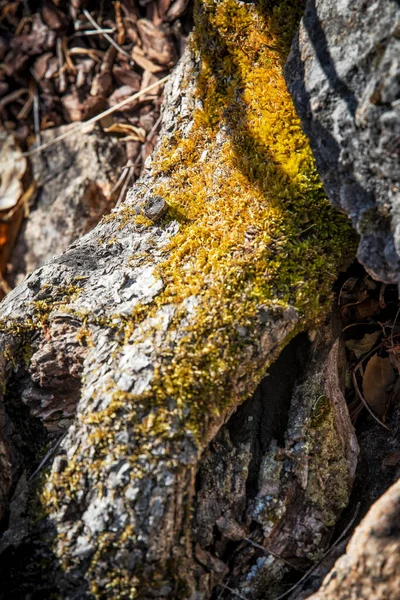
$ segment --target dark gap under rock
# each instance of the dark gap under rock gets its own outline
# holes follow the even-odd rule
[[[14,494],[17,484],[23,473],[31,475],[37,466],[38,457],[48,439],[48,434],[40,419],[32,415],[31,411],[23,402],[21,398],[21,389],[23,389],[23,383],[29,379],[27,372],[20,369],[18,373],[13,374],[9,381],[4,399],[5,417],[4,437],[10,452],[11,472],[11,478],[10,498]],[[4,531],[7,527],[8,514],[0,525],[0,531]]]
[[[271,366],[252,397],[241,405],[218,434],[204,454],[197,477],[197,503],[194,520],[194,528],[197,545],[196,555],[200,563],[209,567],[212,572],[218,572],[223,575],[228,571],[224,565],[234,562],[237,549],[243,554],[243,538],[254,532],[255,524],[246,525],[246,512],[250,502],[257,494],[260,468],[262,459],[273,445],[277,448],[284,446],[284,440],[294,388],[302,379],[309,357],[311,345],[307,334],[300,334],[285,347],[277,360]],[[253,562],[263,553],[249,545],[249,554],[244,550],[245,558],[240,557],[239,562]],[[215,583],[221,578],[216,576]]]
[[[248,496],[253,498],[257,490],[257,481],[261,458],[268,450],[272,440],[276,440],[278,446],[283,448],[285,434],[287,427],[289,410],[294,387],[304,373],[309,355],[310,343],[307,334],[300,334],[286,346],[275,363],[271,365],[266,376],[261,382],[253,396],[239,407],[229,420],[227,426],[232,443],[236,446],[242,443],[250,443],[252,456],[246,485]]]

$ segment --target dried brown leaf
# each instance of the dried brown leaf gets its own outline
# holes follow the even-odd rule
[[[36,81],[41,81],[45,76],[48,69],[50,59],[54,56],[51,52],[47,52],[40,56],[35,62],[32,68],[32,73]]]
[[[10,43],[10,47],[16,51],[17,53],[26,54],[30,56],[38,55],[52,48],[55,44],[56,34],[44,24],[40,18],[39,14],[34,14],[32,17],[32,28],[30,34],[15,36]]]
[[[125,85],[116,89],[111,95],[109,99],[109,103],[110,107],[114,106],[120,102],[126,99],[134,94],[136,90],[127,85]],[[127,104],[124,110],[130,110],[136,106],[138,102],[137,100],[133,100],[132,102]]]
[[[18,25],[18,20],[17,13],[19,6],[20,2],[21,1],[17,0],[13,2],[8,2],[6,6],[4,6],[0,18],[0,24],[4,21],[8,21],[12,26],[17,27]]]
[[[48,67],[44,77],[47,80],[54,78],[58,70],[59,66],[58,60],[56,56],[52,56],[49,61]]]
[[[12,136],[7,136],[4,132],[0,138],[0,211],[11,210],[18,202],[23,192],[22,180],[26,172],[27,162],[23,156],[21,151],[16,145]]]
[[[43,21],[49,28],[58,32],[65,30],[68,26],[69,20],[66,14],[65,14],[49,0],[42,0],[41,12],[41,16]]]
[[[386,456],[385,457],[382,462],[382,467],[385,468],[391,467],[395,467],[399,464],[400,460],[400,451],[395,451],[390,453]]]
[[[355,306],[356,319],[361,321],[372,317],[376,315],[380,312],[380,305],[378,300],[374,298],[368,297],[365,301]]]
[[[389,387],[396,381],[396,375],[391,363],[389,357],[381,358],[375,353],[367,363],[362,382],[364,398],[366,402],[371,409],[378,417],[382,418],[385,414],[390,392]]]
[[[126,123],[115,123],[104,130],[108,133],[122,134],[128,136],[128,140],[135,141],[144,142],[146,138],[146,132],[143,128],[134,126]]]
[[[29,60],[29,56],[18,51],[11,49],[7,54],[2,65],[2,68],[8,77],[12,77],[17,74],[24,70]]]
[[[348,349],[353,351],[358,359],[360,358],[369,352],[377,342],[383,331],[379,330],[371,333],[367,333],[360,339],[351,339],[346,341],[345,345]]]
[[[69,50],[69,54],[73,56],[85,55],[88,56],[100,64],[101,64],[105,54],[104,51],[103,51],[96,49],[91,49],[79,47],[74,47]]]
[[[159,18],[162,20],[164,16],[170,8],[172,0],[159,0],[157,5]]]
[[[135,63],[140,67],[153,73],[158,73],[162,71],[166,71],[164,67],[156,64],[141,54],[136,47],[132,52],[132,58]]]
[[[112,70],[113,75],[115,80],[119,86],[128,85],[135,91],[139,91],[140,87],[141,80],[141,76],[137,73],[129,68],[124,69],[121,66],[115,65]]]
[[[175,1],[172,5],[168,11],[166,15],[166,20],[171,21],[173,21],[181,16],[185,11],[188,5],[189,1],[190,0],[175,0]]]
[[[61,97],[61,102],[64,108],[67,112],[70,120],[74,122],[75,121],[81,121],[83,117],[83,109],[76,89],[73,86],[71,93],[65,94]]]
[[[155,62],[168,68],[172,67],[177,62],[177,55],[176,51],[169,28],[167,25],[157,27],[147,19],[141,19],[137,21],[137,26],[142,43],[143,50],[147,58]]]
[[[90,96],[97,96],[99,95],[105,97],[109,92],[111,88],[112,84],[112,77],[110,72],[101,72],[96,74],[93,80],[90,92]]]
[[[82,105],[83,115],[83,120],[89,119],[99,114],[105,109],[107,102],[106,98],[100,94],[97,96],[90,96],[86,98]]]

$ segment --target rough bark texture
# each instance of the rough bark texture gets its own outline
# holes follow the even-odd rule
[[[224,580],[257,599],[277,592],[289,561],[301,566],[315,560],[326,547],[336,519],[348,501],[358,451],[342,393],[341,352],[333,326],[322,327],[336,274],[352,253],[353,237],[344,218],[332,210],[322,193],[313,160],[283,82],[282,65],[295,22],[291,2],[280,2],[273,11],[231,0],[198,2],[195,39],[168,85],[160,146],[146,176],[132,190],[127,203],[65,252],[35,272],[7,297],[1,308],[2,413],[1,458],[5,470],[0,483],[4,534],[0,548],[4,567],[3,592],[8,599],[59,594],[64,599],[105,598],[209,598],[215,585]],[[220,431],[239,405],[254,393],[267,368],[291,339],[317,322],[319,327],[303,381],[294,380],[282,393],[285,411],[274,394],[260,388],[243,414]],[[39,463],[38,450],[47,441],[53,450],[73,418],[46,478],[33,472]],[[25,443],[34,430],[38,451]],[[216,473],[222,488],[214,486]]]
[[[305,131],[310,139],[321,177],[328,195],[332,202],[348,214],[361,237],[358,253],[358,257],[375,278],[398,284],[400,271],[400,105],[399,52],[400,8],[398,0],[377,0],[369,2],[364,0],[308,0],[299,33],[286,67],[286,79]]]
[[[281,590],[280,581],[291,566],[302,568],[313,562],[328,545],[337,516],[347,504],[357,464],[358,444],[349,419],[346,403],[343,395],[345,370],[343,349],[337,337],[338,329],[330,323],[322,328],[309,349],[305,337],[299,336],[284,350],[252,398],[244,403],[221,430],[201,460],[198,477],[194,522],[197,560],[211,570],[210,577],[216,582],[223,580],[246,598],[274,598]],[[208,579],[203,575],[200,583],[210,587]],[[222,589],[221,598],[233,597]],[[202,594],[207,597],[206,586]]]

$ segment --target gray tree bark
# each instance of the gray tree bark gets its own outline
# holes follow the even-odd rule
[[[346,222],[329,209],[317,181],[310,154],[282,84],[279,33],[293,17],[291,4],[283,1],[271,12],[230,0],[198,3],[196,38],[168,84],[163,115],[162,143],[142,180],[136,184],[125,205],[61,255],[35,271],[1,305],[1,361],[0,508],[4,530],[0,544],[4,597],[118,598],[211,598],[214,592],[224,597],[273,598],[285,588],[285,575],[316,561],[327,547],[337,518],[348,502],[355,471],[358,447],[343,395],[343,353],[334,316],[324,322],[330,304],[329,291],[353,244]],[[252,131],[260,110],[272,133],[266,145],[263,129]],[[285,109],[274,121],[274,104],[262,105],[268,94]],[[251,77],[266,74],[271,69],[268,86]],[[215,120],[213,97],[223,109]],[[202,229],[191,225],[202,222],[203,214],[211,216]],[[312,343],[297,334],[311,329]],[[266,370],[283,353],[266,380]],[[249,34],[242,40],[244,24]]]

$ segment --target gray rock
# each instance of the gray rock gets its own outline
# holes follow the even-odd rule
[[[398,0],[308,0],[297,38],[294,42],[285,70],[286,80],[304,129],[310,139],[320,175],[331,202],[348,214],[360,236],[358,257],[373,277],[396,284],[400,279],[400,39],[400,4]]]
[[[26,275],[45,263],[49,259],[65,250],[71,243],[92,229],[96,225],[103,215],[109,213],[118,198],[119,190],[114,189],[122,168],[126,163],[126,153],[124,145],[116,143],[115,139],[105,134],[98,128],[94,128],[90,133],[84,135],[80,132],[72,134],[59,146],[52,146],[48,149],[31,157],[32,173],[38,190],[29,217],[24,223],[11,257],[12,271],[9,276],[10,283],[15,286],[22,281]],[[43,141],[48,142],[72,128],[70,124],[62,127],[47,130],[43,134]]]

